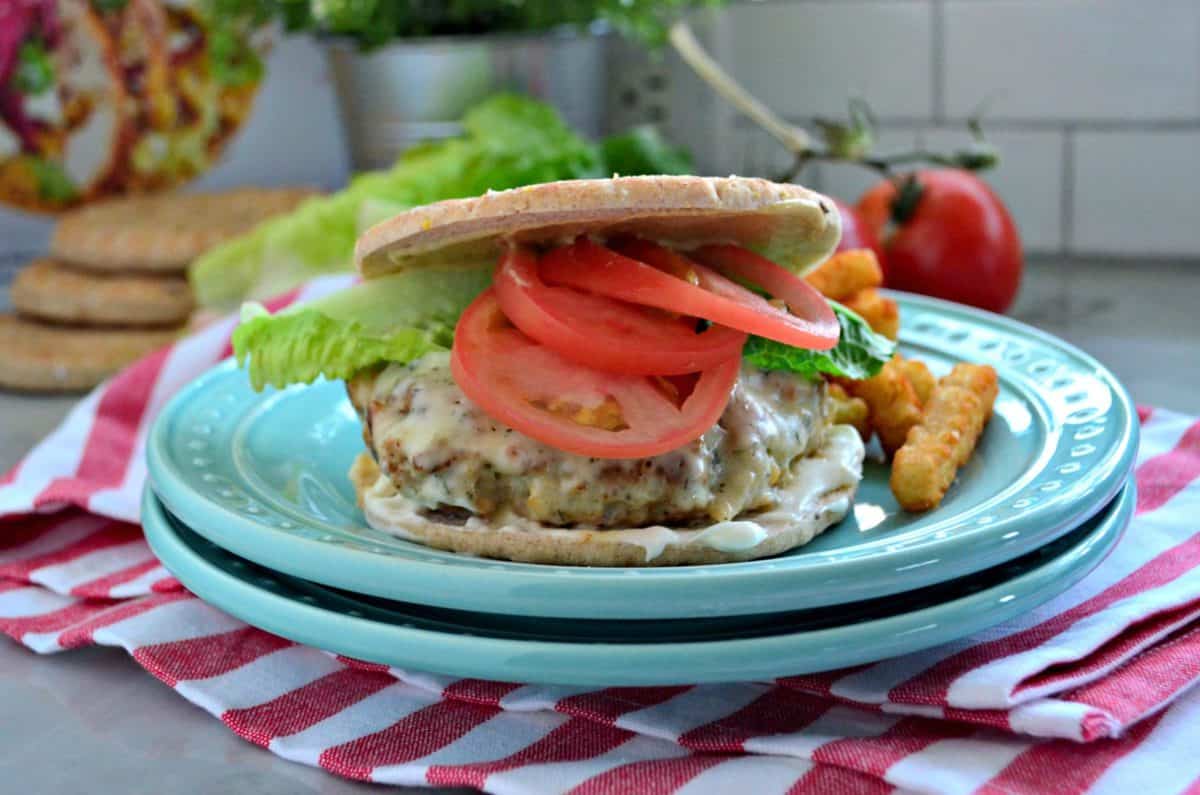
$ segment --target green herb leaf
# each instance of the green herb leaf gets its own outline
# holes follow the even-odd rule
[[[246,366],[253,388],[311,382],[319,376],[345,380],[366,367],[387,362],[406,363],[430,352],[449,349],[457,319],[466,306],[491,282],[490,269],[429,269],[402,273],[367,282],[318,300],[270,316],[258,303],[243,306],[243,320],[231,337],[238,363]]]
[[[872,330],[862,317],[838,303],[830,301],[841,327],[841,335],[837,346],[828,351],[816,351],[791,347],[785,344],[755,336],[749,339],[743,351],[744,358],[760,369],[789,371],[814,379],[824,374],[859,380],[874,377],[895,352],[895,343]]]
[[[54,66],[49,54],[40,40],[31,39],[24,42],[19,49],[16,67],[11,78],[13,84],[19,93],[26,95],[37,95],[53,89],[55,81]]]
[[[35,157],[28,157],[27,162],[37,181],[38,193],[41,198],[54,203],[67,203],[78,197],[78,190],[76,186],[59,163]]]

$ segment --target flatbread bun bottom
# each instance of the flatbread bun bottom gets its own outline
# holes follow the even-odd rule
[[[745,561],[778,555],[805,544],[848,515],[861,475],[863,448],[856,431],[846,426],[834,426],[836,441],[829,442],[799,464],[837,476],[805,477],[797,481],[801,492],[792,494],[789,507],[724,523],[707,528],[674,529],[663,527],[627,529],[586,529],[552,528],[521,520],[502,526],[474,518],[462,522],[417,513],[380,471],[374,459],[365,452],[357,457],[349,473],[368,524],[378,530],[437,549],[476,556],[527,563],[608,567],[640,567],[709,564]],[[717,543],[712,531],[720,529],[723,535]]]

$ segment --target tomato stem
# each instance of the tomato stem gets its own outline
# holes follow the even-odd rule
[[[915,213],[925,189],[917,179],[915,174],[910,174],[894,179],[897,189],[896,196],[891,205],[891,221],[897,225],[901,225],[907,222]]]

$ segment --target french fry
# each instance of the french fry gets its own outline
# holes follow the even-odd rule
[[[997,375],[991,366],[964,364],[955,365],[951,372],[939,381],[925,409],[922,421],[911,430],[906,441],[894,456],[890,481],[891,490],[903,509],[915,512],[929,510],[939,505],[954,479],[959,468],[968,461],[989,418],[998,392]]]
[[[890,456],[903,445],[910,429],[922,420],[921,406],[914,389],[895,358],[886,363],[876,376],[865,380],[844,382],[845,389],[853,396],[863,399],[869,408],[871,425],[878,434],[884,450]]]
[[[898,306],[895,301],[882,295],[874,287],[855,292],[843,302],[846,306],[863,317],[873,330],[893,340],[897,338],[900,322]]]
[[[873,251],[869,249],[854,249],[836,253],[822,264],[807,274],[805,278],[808,282],[826,297],[838,301],[842,301],[863,290],[880,286],[882,282],[882,271]]]
[[[913,387],[922,406],[928,403],[937,383],[935,378],[925,364],[919,360],[905,359],[897,356],[898,364]]]
[[[839,384],[831,383],[828,388],[831,404],[831,423],[836,424],[847,424],[855,428],[864,442],[868,441],[873,432],[870,423],[870,413],[867,403],[861,398],[853,397]]]

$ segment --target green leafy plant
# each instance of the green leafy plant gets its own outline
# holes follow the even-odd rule
[[[623,33],[655,46],[666,43],[668,28],[681,13],[697,7],[720,5],[723,0],[278,0],[278,14],[288,30],[308,30],[351,38],[366,50],[396,39],[442,35],[464,35],[503,32],[538,32],[566,26],[583,27],[596,22],[607,22]]]

